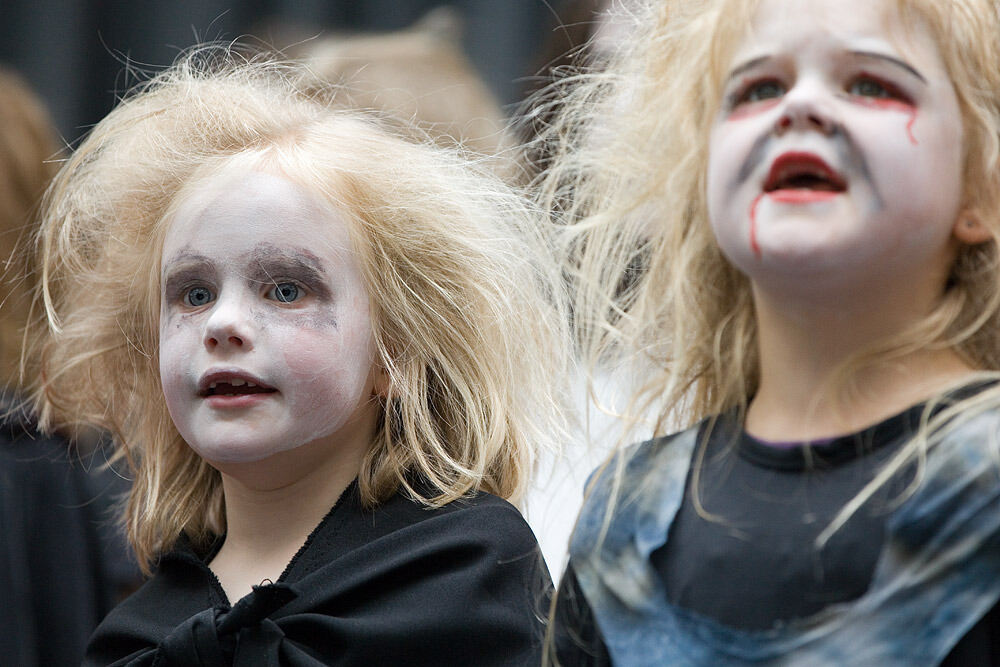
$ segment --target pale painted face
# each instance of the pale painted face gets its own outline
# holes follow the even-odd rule
[[[334,448],[373,408],[373,340],[367,293],[352,247],[345,221],[316,202],[296,184],[280,176],[230,169],[196,186],[180,204],[165,239],[161,261],[160,369],[163,390],[171,417],[184,440],[209,463],[251,462],[325,438]]]
[[[718,242],[725,255],[759,287],[857,287],[893,279],[904,285],[909,271],[944,276],[953,256],[952,228],[960,212],[962,192],[962,123],[956,95],[932,37],[921,25],[905,27],[893,8],[882,0],[762,0],[749,33],[734,51],[722,106],[711,131],[707,188],[709,217]]]

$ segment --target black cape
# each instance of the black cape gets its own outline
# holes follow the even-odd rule
[[[543,633],[539,603],[552,586],[532,531],[515,508],[499,498],[483,493],[430,510],[399,494],[374,510],[363,510],[356,484],[352,484],[298,552],[277,582],[262,585],[230,607],[218,582],[206,564],[215,550],[199,555],[183,537],[175,550],[163,557],[153,578],[107,616],[91,639],[84,665],[447,665],[539,665]]]

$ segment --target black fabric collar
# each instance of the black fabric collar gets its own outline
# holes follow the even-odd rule
[[[715,428],[720,429],[736,443],[736,449],[741,457],[756,465],[777,470],[796,472],[812,469],[830,468],[878,451],[894,451],[896,445],[916,434],[928,402],[923,402],[912,406],[880,422],[854,433],[848,434],[820,443],[808,443],[779,447],[768,444],[747,434],[737,422],[735,410],[719,419]],[[996,380],[979,380],[948,393],[944,399],[935,401],[930,417],[954,402],[970,398],[979,392],[996,385]]]

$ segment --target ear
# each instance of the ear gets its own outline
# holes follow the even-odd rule
[[[990,230],[983,222],[979,212],[973,209],[964,209],[957,218],[953,228],[953,236],[961,243],[967,245],[976,245],[991,240],[993,236]]]
[[[380,363],[373,371],[373,382],[372,395],[383,399],[387,398],[391,384],[391,379],[388,372]]]

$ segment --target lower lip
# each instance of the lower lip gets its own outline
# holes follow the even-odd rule
[[[203,398],[210,407],[216,409],[235,409],[252,407],[265,401],[274,396],[276,392],[264,392],[264,393],[230,395],[213,395]]]
[[[784,190],[778,190],[766,193],[772,200],[782,203],[812,203],[828,201],[843,193],[839,191],[809,190],[788,189]]]

